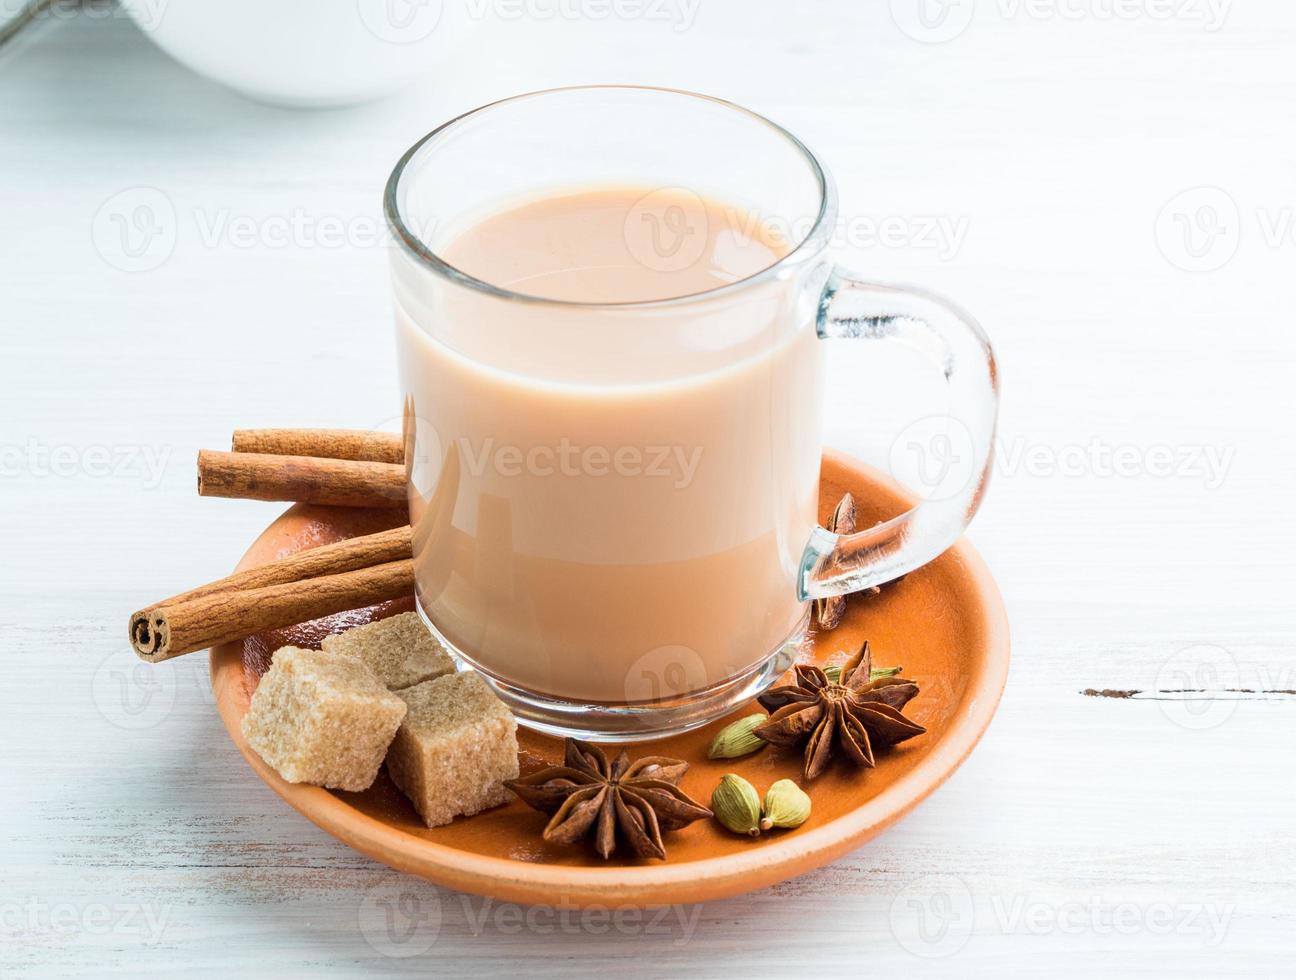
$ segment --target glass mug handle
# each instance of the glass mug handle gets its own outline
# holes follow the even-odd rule
[[[991,344],[976,321],[947,301],[922,291],[864,282],[834,268],[821,297],[816,331],[821,339],[894,340],[927,354],[944,374],[950,395],[949,419],[970,438],[962,449],[970,455],[967,479],[952,493],[925,499],[904,514],[857,533],[838,535],[821,527],[815,528],[803,553],[798,583],[798,599],[805,601],[847,594],[891,581],[931,561],[956,541],[977,511],[988,481],[998,404],[997,373]]]

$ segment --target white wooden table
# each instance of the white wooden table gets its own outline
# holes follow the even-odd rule
[[[775,975],[1290,975],[1296,944],[1295,462],[1296,262],[1296,8],[1280,1],[950,2],[923,28],[911,3],[701,1],[692,27],[619,20],[492,20],[456,66],[389,101],[350,111],[293,113],[250,103],[179,68],[121,17],[67,18],[0,56],[0,857],[0,975],[471,973],[478,976]],[[844,256],[877,278],[923,282],[957,297],[989,327],[1001,358],[1004,393],[998,473],[972,536],[1002,584],[1013,628],[1014,664],[1001,711],[977,753],[945,787],[899,826],[831,867],[741,899],[674,910],[663,922],[559,913],[547,917],[428,886],[368,861],[288,810],[236,755],[213,710],[203,657],[138,668],[124,641],[124,616],[141,602],[226,573],[277,505],[201,500],[193,494],[195,450],[222,446],[236,424],[376,426],[395,414],[396,396],[378,194],[392,162],[415,137],[458,111],[518,91],[597,80],[668,84],[729,96],[786,122],[833,164],[850,221]],[[165,202],[171,246],[157,267],[128,273],[104,229],[144,195]],[[424,916],[420,930],[385,932],[380,910],[394,896]],[[870,242],[866,220],[899,219],[897,239]],[[297,216],[307,229],[285,243],[263,232]],[[285,385],[280,365],[295,359],[305,370]]]

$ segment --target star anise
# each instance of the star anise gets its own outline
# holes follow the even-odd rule
[[[875,764],[873,748],[891,745],[925,732],[925,728],[904,717],[900,711],[920,690],[914,681],[893,675],[871,679],[871,653],[867,641],[858,653],[842,667],[840,682],[831,681],[819,667],[806,664],[795,665],[797,684],[775,688],[768,693],[772,700],[784,702],[767,721],[753,730],[754,734],[773,745],[790,746],[805,740],[804,775],[807,780],[818,777],[828,766],[835,743],[854,764],[872,768]]]
[[[710,817],[712,812],[689,797],[675,785],[688,769],[687,762],[658,756],[645,757],[632,763],[624,750],[611,763],[601,747],[569,738],[565,744],[565,763],[504,783],[528,805],[552,816],[542,835],[546,841],[571,845],[593,831],[596,851],[606,860],[613,852],[619,832],[638,857],[666,858],[661,831],[679,829],[699,819]]]
[[[840,623],[846,610],[848,597],[843,595],[815,599],[813,605],[815,628],[825,631],[835,629]],[[841,498],[827,524],[826,530],[841,535],[852,535],[857,529],[857,510],[852,494],[848,493]],[[875,585],[860,591],[874,596],[880,592],[880,587]]]
[[[815,623],[818,629],[829,630],[833,629],[840,623],[846,608],[846,596],[839,595],[815,599],[813,606]],[[848,493],[841,498],[827,524],[826,530],[838,534],[847,535],[855,533],[857,519],[855,503],[852,495]]]

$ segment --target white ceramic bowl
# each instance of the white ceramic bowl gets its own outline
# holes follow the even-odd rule
[[[436,66],[477,26],[460,0],[123,0],[123,5],[145,33],[180,63],[255,99],[291,106],[336,106],[366,101],[389,93]]]

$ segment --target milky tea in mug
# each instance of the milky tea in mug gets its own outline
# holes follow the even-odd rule
[[[694,296],[750,277],[777,263],[788,251],[786,240],[744,208],[681,188],[606,186],[573,189],[508,205],[448,234],[439,254],[450,267],[510,292],[574,305],[537,308],[448,287],[423,312],[437,320],[433,331],[397,302],[399,361],[414,447],[410,459],[419,603],[439,633],[473,665],[505,683],[554,698],[608,704],[671,698],[714,687],[751,669],[799,632],[807,608],[795,597],[798,562],[815,521],[820,450],[819,397],[821,354],[809,310],[798,312],[791,285],[773,280],[743,299],[700,310],[695,302],[660,305],[648,329],[674,342],[652,345],[624,337],[616,313],[579,304],[636,304]]]
[[[974,516],[986,486],[997,408],[996,372],[990,343],[973,319],[931,293],[866,282],[838,267],[827,252],[837,220],[836,192],[826,170],[799,140],[766,118],[721,100],[685,92],[632,86],[593,86],[530,93],[474,110],[433,131],[404,155],[388,182],[383,207],[396,244],[391,252],[417,597],[421,614],[466,666],[478,669],[524,724],[552,733],[622,742],[696,728],[748,702],[784,672],[804,636],[811,599],[848,594],[911,572],[949,548]],[[816,525],[824,378],[822,341],[919,349],[940,373],[948,396],[945,419],[963,434],[965,473],[889,521],[840,536]]]

